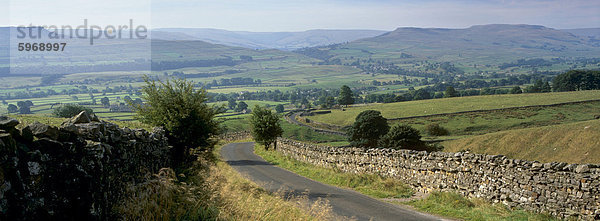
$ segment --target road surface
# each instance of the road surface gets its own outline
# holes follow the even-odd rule
[[[351,190],[343,189],[317,182],[301,176],[284,169],[272,165],[253,153],[254,142],[228,144],[221,149],[221,157],[238,172],[242,173],[265,189],[271,192],[275,192],[282,189],[287,190],[285,194],[293,194],[294,196],[307,195],[309,200],[313,202],[320,198],[327,199],[332,207],[333,212],[339,215],[360,220],[441,220],[440,218],[410,210],[399,206],[383,202]]]

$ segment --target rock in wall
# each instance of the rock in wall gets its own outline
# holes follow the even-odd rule
[[[455,153],[381,149],[342,148],[318,146],[280,138],[277,151],[301,161],[324,167],[335,168],[351,173],[373,173],[399,179],[412,186],[419,191],[425,192],[434,191],[454,191],[470,197],[479,197],[495,203],[502,203],[510,207],[519,207],[530,211],[547,213],[561,218],[574,217],[586,220],[600,219],[600,165],[584,164],[548,163],[511,159],[501,155],[492,155],[474,154],[461,152]]]
[[[116,124],[100,121],[84,112],[65,122],[59,128],[35,122],[20,129],[15,128],[19,123],[16,119],[0,116],[0,220],[109,220],[116,219],[112,209],[122,198],[125,186],[129,183],[141,182],[147,174],[158,172],[159,168],[170,167],[170,147],[162,129],[156,128],[151,132],[139,129],[119,128]]]

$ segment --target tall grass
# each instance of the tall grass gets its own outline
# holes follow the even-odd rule
[[[223,161],[217,161],[215,165],[211,167],[207,181],[210,187],[215,193],[220,202],[218,219],[229,220],[335,220],[340,219],[331,212],[331,208],[326,201],[320,200],[310,204],[306,196],[300,197],[285,197],[283,192],[269,193],[254,183],[244,178],[237,172]],[[220,147],[215,149],[214,153],[218,154]]]

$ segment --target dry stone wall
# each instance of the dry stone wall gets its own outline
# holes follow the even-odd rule
[[[95,117],[82,112],[77,116],[65,122],[59,128],[35,122],[20,129],[15,128],[20,121],[0,115],[0,220],[113,220],[118,219],[112,208],[121,200],[126,186],[130,184],[143,181],[148,174],[156,173],[161,168],[170,166],[170,147],[162,129],[156,128],[151,132],[139,129],[119,128],[116,124],[100,121]]]
[[[554,216],[565,218],[570,217],[586,220],[600,219],[600,165],[583,164],[549,163],[511,159],[501,155],[490,155],[474,154],[461,152],[455,153],[381,149],[339,148],[318,146],[280,138],[277,151],[296,159],[320,166],[339,169],[344,172],[357,173],[373,173],[402,180],[416,189],[423,192],[438,191],[454,191],[469,197],[476,197],[483,198],[496,203],[500,202],[510,207],[518,207],[531,211],[548,213]]]

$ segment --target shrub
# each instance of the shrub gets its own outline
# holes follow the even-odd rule
[[[420,151],[429,149],[427,145],[421,140],[421,136],[419,131],[407,125],[399,125],[394,126],[387,134],[383,136],[381,140],[379,141],[379,145],[384,148],[401,149],[405,149],[416,150]]]
[[[449,131],[445,128],[436,123],[430,123],[432,124],[428,124],[425,128],[426,133],[432,136],[444,136],[449,134]]]
[[[190,156],[190,150],[194,148],[201,150],[209,150],[214,147],[215,141],[209,138],[219,134],[219,126],[214,117],[218,114],[224,112],[222,107],[207,105],[207,92],[203,89],[195,90],[193,82],[182,79],[174,78],[165,82],[152,80],[145,76],[144,80],[147,84],[140,89],[143,93],[141,97],[147,102],[143,104],[129,102],[137,114],[135,118],[141,122],[153,126],[161,126],[166,130],[169,141],[173,147],[173,159],[175,163],[182,163],[193,160]]]
[[[89,114],[93,114],[93,110],[91,108],[76,104],[65,104],[58,107],[53,110],[53,115],[59,117],[66,118],[70,118],[75,116],[80,113],[80,112],[85,111]]]
[[[348,131],[349,140],[352,146],[368,148],[373,148],[377,146],[377,143],[380,137],[389,132],[389,126],[386,119],[383,117],[379,111],[371,110],[367,110],[362,112],[357,116],[353,125]]]

